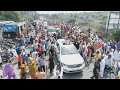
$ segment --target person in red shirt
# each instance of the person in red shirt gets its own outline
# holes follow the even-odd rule
[[[91,61],[91,57],[92,51],[89,46],[87,51],[87,55],[86,59],[87,57],[86,61],[87,60],[86,64],[88,65],[88,69],[89,69],[89,65]]]
[[[41,37],[39,37],[38,42],[39,43],[41,43]]]
[[[22,61],[22,56],[20,55],[18,55],[18,67],[20,70],[20,66]]]
[[[38,47],[36,50],[40,55],[41,53],[42,49],[41,51],[41,46],[39,44]]]

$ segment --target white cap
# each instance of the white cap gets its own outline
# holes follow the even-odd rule
[[[34,47],[32,44],[31,47]]]
[[[15,46],[12,47],[15,48]]]
[[[114,50],[115,49],[111,49],[113,53]]]

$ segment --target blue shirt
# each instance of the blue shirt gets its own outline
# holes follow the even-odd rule
[[[45,48],[49,47],[48,46],[48,42],[45,42]]]
[[[25,55],[23,55],[23,60],[28,61],[28,57]]]
[[[30,52],[33,52],[34,48],[32,46],[30,49]]]
[[[40,66],[46,65],[45,64],[44,59],[40,57],[38,60]]]
[[[30,38],[30,42],[34,43],[33,42],[33,38]]]
[[[20,51],[20,46],[17,46],[16,51]]]

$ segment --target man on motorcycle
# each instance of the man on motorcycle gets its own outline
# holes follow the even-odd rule
[[[109,54],[105,59],[106,66],[110,66],[109,67],[113,66],[113,59],[111,55]]]

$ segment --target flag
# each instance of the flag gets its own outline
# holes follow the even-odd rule
[[[98,42],[97,49],[101,49],[102,48],[102,44],[100,42],[99,44]]]

